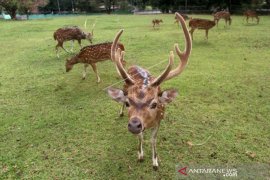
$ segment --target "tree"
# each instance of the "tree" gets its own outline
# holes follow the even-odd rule
[[[16,19],[16,12],[18,8],[18,1],[16,0],[0,0],[0,4],[6,11],[11,17],[11,19]]]
[[[0,0],[0,4],[7,12],[11,17],[11,19],[16,19],[16,12],[19,11],[21,13],[28,14],[28,13],[30,10],[39,6],[46,5],[47,1],[45,0]]]

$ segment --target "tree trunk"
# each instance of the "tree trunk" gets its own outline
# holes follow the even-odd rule
[[[17,10],[13,9],[8,12],[11,17],[11,19],[15,20],[16,18],[16,11]]]

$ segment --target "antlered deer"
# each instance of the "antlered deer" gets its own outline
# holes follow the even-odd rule
[[[98,84],[100,82],[100,78],[97,71],[96,64],[98,62],[99,62],[111,59],[111,50],[112,42],[106,42],[108,43],[104,43],[92,45],[87,46],[81,49],[79,53],[66,62],[66,72],[70,71],[73,67],[74,64],[80,63],[84,63],[84,70],[82,79],[85,79],[86,75],[86,70],[89,64],[90,64],[92,68],[96,75],[97,80]],[[123,44],[118,42],[117,47],[124,51],[125,49]],[[125,62],[123,59],[122,63],[125,64]]]
[[[154,29],[156,25],[161,25],[159,24],[164,22],[163,21],[162,19],[153,19],[152,21],[153,27]]]
[[[210,29],[215,26],[215,21],[213,21],[205,19],[193,18],[195,19],[191,19],[189,22],[190,32],[192,39],[193,41],[193,33],[195,30],[196,29],[202,29],[206,31],[206,37],[208,40],[208,33],[209,29]]]
[[[231,22],[232,20],[230,16],[231,16],[229,12],[227,11],[218,11],[220,12],[216,12],[214,15],[214,20],[216,23],[216,24],[218,28],[218,23],[220,19],[224,19],[226,24],[227,27],[227,23],[229,20],[229,25],[231,25]]]
[[[73,50],[73,46],[74,40],[77,40],[81,48],[82,48],[81,44],[81,40],[84,39],[85,39],[89,40],[92,45],[93,33],[93,29],[91,33],[87,33],[82,31],[79,27],[75,26],[69,26],[71,27],[66,27],[60,28],[55,31],[53,35],[54,39],[57,40],[58,43],[55,48],[56,50],[57,56],[59,59],[58,49],[59,47],[63,48],[67,53],[68,51],[63,47],[63,43],[66,41],[72,41],[72,48]]]
[[[191,39],[184,20],[177,12],[176,15],[182,26],[185,37],[186,47],[184,52],[181,52],[177,44],[175,44],[175,50],[180,60],[179,64],[173,71],[172,68],[174,58],[173,51],[170,51],[169,62],[165,70],[156,78],[150,75],[149,71],[137,66],[132,66],[126,71],[123,66],[122,61],[124,56],[124,52],[118,48],[116,51],[116,45],[123,31],[122,29],[116,36],[113,43],[111,53],[112,59],[116,64],[117,70],[125,82],[123,90],[114,88],[108,88],[108,93],[111,98],[116,101],[124,104],[128,109],[128,116],[129,120],[128,125],[128,130],[132,133],[138,136],[139,140],[138,159],[142,162],[144,154],[142,146],[143,140],[143,130],[152,128],[152,137],[151,141],[152,145],[152,157],[154,170],[158,170],[158,163],[156,147],[157,135],[161,120],[164,118],[165,108],[165,104],[169,103],[174,100],[177,95],[176,90],[172,89],[161,91],[161,83],[181,74],[187,64],[190,53],[191,53],[192,45]]]
[[[252,22],[254,17],[257,19],[257,25],[259,22],[259,18],[256,12],[257,11],[250,10],[246,10],[243,14],[245,17],[246,15],[246,21],[248,24],[248,20],[250,16],[252,18]]]

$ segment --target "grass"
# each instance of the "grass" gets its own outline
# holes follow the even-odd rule
[[[183,34],[174,22],[174,15],[158,15],[164,22],[157,31],[152,29],[151,21],[155,16],[111,15],[96,15],[26,21],[0,21],[1,56],[0,67],[0,179],[7,179],[154,179],[172,179],[176,177],[175,167],[179,164],[212,164],[233,165],[251,163],[270,163],[270,103],[270,68],[269,57],[270,37],[269,32],[270,16],[262,16],[259,24],[245,24],[240,16],[233,16],[232,27],[224,28],[224,21],[220,21],[219,28],[215,27],[209,31],[208,42],[204,37],[204,31],[198,30],[194,32],[193,48],[188,67],[182,75],[163,84],[162,89],[175,87],[180,94],[175,101],[168,106],[166,112],[167,116],[162,122],[159,134],[157,147],[161,166],[158,172],[152,171],[150,135],[147,131],[144,146],[146,160],[142,163],[137,162],[137,139],[127,131],[127,117],[119,118],[118,113],[120,106],[111,100],[103,89],[112,84],[117,83],[114,87],[123,87],[116,77],[116,71],[111,61],[97,64],[102,82],[98,85],[91,69],[85,81],[81,80],[83,65],[76,65],[71,72],[65,73],[65,59],[73,56],[62,51],[58,60],[54,51],[55,42],[52,35],[56,29],[64,25],[78,25],[82,27],[87,17],[89,30],[96,20],[94,44],[111,40],[120,28],[126,29],[120,40],[126,45],[126,59],[129,65],[136,64],[149,69],[152,74],[156,76],[165,68],[170,51],[177,42],[183,50]],[[211,15],[205,16],[192,16],[212,19]],[[76,52],[80,48],[76,43]],[[67,42],[65,46],[71,46]],[[82,44],[87,45],[85,40]]]

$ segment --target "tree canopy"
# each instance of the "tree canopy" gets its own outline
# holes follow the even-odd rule
[[[33,12],[37,12],[37,8],[41,13],[48,13],[79,12],[99,12],[104,11],[109,14],[115,9],[119,9],[126,10],[132,7],[143,10],[148,7],[150,7],[153,9],[159,9],[165,13],[177,11],[182,10],[187,10],[192,7],[207,10],[213,9],[213,7],[217,9],[226,9],[230,10],[235,7],[244,9],[251,8],[256,8],[261,7],[270,8],[270,0],[206,0],[0,0],[0,5],[10,14],[13,19],[16,17],[16,12],[28,13],[28,11]]]

